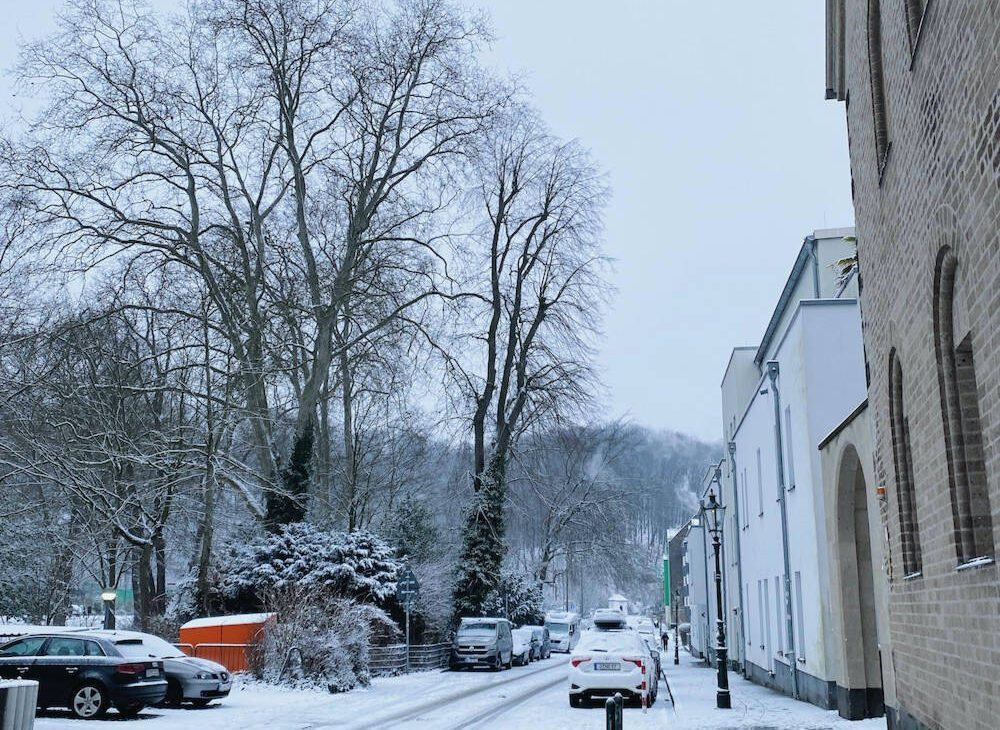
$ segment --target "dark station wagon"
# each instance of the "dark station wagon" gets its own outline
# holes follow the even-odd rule
[[[121,715],[133,716],[146,706],[160,702],[166,697],[167,687],[162,660],[144,660],[124,656],[113,643],[95,632],[75,632],[64,634],[39,634],[27,636],[0,645],[0,679],[19,679],[34,680],[39,683],[38,707],[67,707],[77,718],[90,719],[100,717],[113,705]]]

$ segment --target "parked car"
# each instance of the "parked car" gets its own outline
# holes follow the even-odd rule
[[[521,628],[512,630],[512,663],[522,666],[526,665],[533,660],[535,652],[535,644],[533,640],[533,632],[527,628]]]
[[[598,609],[594,612],[593,619],[594,631],[608,630],[624,630],[628,628],[627,616],[617,609]]]
[[[558,651],[568,653],[576,646],[580,638],[580,618],[578,614],[572,612],[558,611],[553,611],[546,614],[544,624],[550,633],[550,639],[551,651]]]
[[[644,642],[635,631],[624,628],[619,630],[587,631],[572,653],[568,672],[569,690],[569,702],[572,707],[581,707],[595,699],[605,699],[619,692],[630,704],[641,705],[644,699],[647,705],[652,705],[656,698],[656,677],[653,673],[653,659]]]
[[[485,666],[495,670],[511,667],[513,658],[513,645],[511,623],[505,619],[491,618],[462,618],[453,640],[448,664],[452,670]]]
[[[121,631],[93,631],[93,635],[106,638],[126,657],[143,660],[152,658],[162,660],[168,686],[164,704],[177,705],[187,702],[197,707],[204,707],[214,700],[228,697],[232,686],[232,678],[227,668],[220,664],[204,659],[188,656],[166,641],[151,634]]]
[[[522,627],[531,630],[535,639],[534,644],[535,653],[534,660],[550,658],[552,649],[549,630],[546,627],[537,625],[531,625]]]
[[[39,683],[38,704],[39,708],[66,707],[78,718],[89,719],[100,717],[113,705],[122,716],[135,716],[146,706],[158,703],[164,699],[168,687],[161,660],[150,658],[139,659],[125,654],[111,641],[97,632],[85,632],[38,634],[15,639],[0,646],[0,679],[32,679]]]
[[[654,678],[658,679],[661,673],[662,662],[661,655],[661,648],[657,638],[640,632],[639,636],[645,643],[654,663]]]

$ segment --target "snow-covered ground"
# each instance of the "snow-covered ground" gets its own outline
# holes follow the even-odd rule
[[[606,726],[602,709],[570,709],[565,681],[565,655],[555,655],[551,659],[503,672],[425,672],[402,677],[379,679],[369,688],[340,695],[282,689],[251,683],[238,683],[231,697],[206,709],[146,710],[134,722],[137,729],[162,730],[305,730],[379,728],[432,728],[436,730],[457,730],[461,728],[517,728],[532,727],[556,730],[597,730]],[[750,730],[757,727],[778,730],[885,730],[885,719],[849,723],[830,712],[793,700],[731,675],[733,710],[715,710],[715,672],[699,665],[684,653],[679,668],[668,659],[666,669],[677,704],[673,709],[662,684],[658,703],[644,714],[639,709],[625,709],[625,730],[645,730],[655,728]],[[36,721],[37,730],[93,729],[122,727],[113,710],[102,721],[80,722],[63,713],[50,712]]]

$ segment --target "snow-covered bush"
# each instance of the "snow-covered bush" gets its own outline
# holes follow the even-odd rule
[[[300,584],[269,590],[265,597],[264,606],[278,615],[277,623],[268,625],[261,641],[251,654],[251,662],[255,674],[264,681],[310,687],[323,687],[332,692],[342,692],[370,682],[369,651],[373,635],[382,632],[396,633],[397,629],[389,617],[378,607],[341,597],[326,589]]]
[[[542,588],[531,576],[504,570],[498,586],[489,593],[484,604],[484,613],[488,616],[507,618],[517,625],[542,623],[544,615],[542,608],[544,598]]]
[[[307,523],[295,523],[281,526],[278,532],[265,535],[247,544],[235,545],[219,564],[221,576],[220,588],[224,605],[228,610],[256,610],[263,607],[264,599],[269,593],[292,587],[304,587],[319,591],[326,595],[350,599],[364,603],[383,603],[394,594],[400,564],[396,559],[390,546],[374,534],[363,531],[344,533],[323,530]]]

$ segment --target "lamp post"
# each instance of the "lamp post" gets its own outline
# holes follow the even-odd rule
[[[114,604],[117,597],[117,591],[113,588],[107,588],[102,591],[101,598],[104,604],[104,621],[103,628],[106,630],[113,630],[116,628],[115,623]]]
[[[725,507],[717,501],[714,489],[710,488],[707,497],[707,504],[703,505],[704,511],[711,515],[711,522],[708,528],[711,534],[714,553],[717,624],[717,637],[716,658],[718,675],[717,708],[722,709],[731,709],[731,700],[728,679],[726,636],[722,596],[722,579],[720,559],[721,539],[721,530],[718,512],[722,512],[724,521]]]
[[[675,590],[674,595],[674,620],[675,628],[674,645],[675,649],[674,654],[674,664],[679,666],[679,606],[680,594],[679,590]]]

